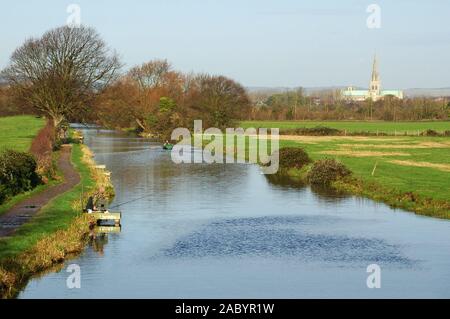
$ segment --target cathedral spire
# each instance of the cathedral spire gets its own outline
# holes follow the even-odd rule
[[[375,101],[379,99],[381,93],[381,89],[380,86],[381,86],[379,74],[378,69],[378,60],[376,54],[375,54],[373,63],[371,81],[370,80],[369,93],[370,97]]]
[[[378,64],[377,56],[375,53],[374,58],[372,72],[372,81],[379,81]]]

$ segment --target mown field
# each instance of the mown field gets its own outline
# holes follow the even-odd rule
[[[341,130],[346,130],[349,132],[375,132],[394,134],[396,131],[399,135],[406,133],[414,136],[418,131],[421,132],[430,129],[434,130],[438,132],[443,132],[450,129],[450,121],[434,121],[412,122],[394,122],[372,121],[243,121],[239,124],[244,128],[252,127],[257,128],[263,127],[268,128],[293,129],[294,128],[309,128],[319,126],[324,126]]]
[[[303,147],[313,159],[328,158],[336,158],[341,161],[352,170],[355,176],[359,177],[365,181],[375,182],[383,186],[405,192],[412,192],[435,199],[450,201],[450,138],[402,137],[312,137],[292,136],[287,140],[280,140],[280,147]],[[376,171],[372,174],[376,165]]]
[[[0,152],[5,149],[11,149],[19,151],[28,151],[29,148],[33,139],[41,128],[45,125],[45,120],[41,118],[37,118],[33,116],[14,116],[12,117],[0,117]]]

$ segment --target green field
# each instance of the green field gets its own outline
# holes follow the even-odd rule
[[[366,181],[376,182],[384,186],[396,189],[403,192],[414,192],[430,198],[450,201],[450,138],[418,138],[412,137],[390,138],[385,137],[366,139],[337,138],[331,139],[324,137],[319,137],[302,142],[300,136],[298,141],[281,141],[279,146],[302,146],[314,160],[327,157],[337,158],[349,167],[355,175]],[[373,177],[372,172],[377,162],[377,166]]]
[[[33,116],[15,116],[13,117],[0,117],[0,151],[7,149],[11,149],[19,151],[28,151],[29,148],[33,139],[41,128],[45,125],[45,120],[41,118],[37,118]]]
[[[322,126],[343,130],[347,130],[349,132],[358,132],[367,131],[376,133],[378,131],[393,134],[396,132],[400,134],[406,133],[412,135],[417,134],[417,131],[421,132],[430,129],[440,132],[450,130],[450,121],[434,121],[412,122],[394,122],[372,121],[244,121],[239,124],[244,128],[252,127],[257,128],[263,127],[266,128],[274,128],[287,129]]]

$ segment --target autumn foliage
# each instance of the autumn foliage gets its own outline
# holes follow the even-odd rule
[[[35,157],[37,164],[37,173],[42,176],[52,178],[55,174],[55,170],[52,155],[53,148],[55,141],[55,129],[52,122],[48,121],[45,127],[40,130],[37,135],[33,141],[29,151]]]
[[[250,111],[250,101],[244,88],[234,81],[223,76],[215,76],[204,74],[185,74],[173,70],[170,64],[165,60],[155,60],[135,67],[104,91],[96,101],[95,108],[98,118],[98,122],[103,125],[116,128],[127,128],[134,127],[138,130],[160,138],[167,139],[174,128],[179,127],[192,127],[194,120],[198,119],[203,120],[204,127],[226,127],[232,124],[233,120],[241,118]]]

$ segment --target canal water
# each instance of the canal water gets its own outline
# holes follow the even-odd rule
[[[258,166],[241,164],[172,164],[169,152],[162,150],[161,146],[148,140],[123,136],[110,131],[89,129],[84,131],[86,144],[93,150],[98,164],[105,164],[111,173],[117,196],[111,206],[122,203],[122,233],[100,236],[78,257],[70,261],[59,271],[31,280],[18,297],[23,298],[314,298],[325,298],[450,297],[450,222],[419,216],[364,199],[316,190],[283,179],[263,176]],[[81,272],[81,289],[68,289],[66,282],[70,273],[66,271],[69,264],[79,264]],[[367,285],[367,267],[373,264],[380,266],[381,288],[369,289]]]

